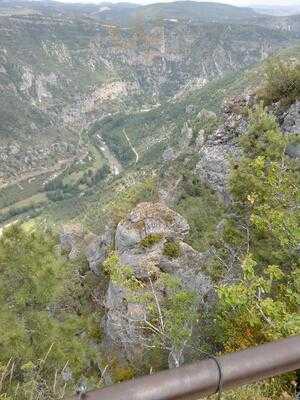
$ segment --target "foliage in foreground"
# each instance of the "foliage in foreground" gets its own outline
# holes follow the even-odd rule
[[[297,311],[297,294],[300,287],[300,276],[299,272],[293,272],[290,276],[286,276],[278,266],[269,266],[265,268],[262,274],[258,274],[256,270],[256,263],[249,254],[243,262],[243,277],[241,281],[236,284],[230,286],[222,285],[219,289],[219,299],[218,322],[222,332],[222,340],[225,351],[237,350],[241,348],[246,348],[261,343],[273,340],[298,333],[300,329],[300,317]],[[231,318],[227,318],[230,314]]]
[[[248,133],[241,138],[241,143],[245,155],[237,162],[233,166],[231,177],[231,191],[234,201],[234,217],[231,221],[232,230],[228,229],[227,242],[233,237],[242,244],[241,260],[246,253],[252,253],[254,258],[259,263],[260,271],[269,264],[275,264],[283,267],[285,272],[289,272],[295,267],[297,260],[295,252],[297,240],[297,227],[298,223],[297,198],[299,194],[298,184],[299,178],[297,174],[295,163],[285,155],[285,150],[289,140],[281,133],[273,117],[267,114],[263,107],[259,106],[250,115],[250,124]]]
[[[288,335],[300,329],[299,320],[295,317],[299,303],[299,266],[296,248],[297,240],[297,201],[299,193],[297,186],[297,176],[293,162],[284,154],[287,140],[280,131],[273,117],[267,114],[260,105],[250,115],[250,124],[247,134],[240,140],[245,155],[233,165],[231,179],[231,191],[234,202],[232,213],[224,229],[224,237],[233,254],[235,253],[236,261],[242,264],[242,280],[237,284],[222,286],[219,291],[222,328],[224,335],[222,341],[229,350],[251,345]],[[235,316],[236,318],[231,321],[225,316]],[[237,335],[236,339],[230,340],[230,334],[233,339]]]
[[[234,204],[224,229],[223,238],[232,257],[220,250],[229,271],[234,270],[236,279],[238,265],[242,265],[241,280],[221,284],[218,289],[218,301],[216,318],[217,340],[225,351],[233,351],[291,335],[300,332],[299,308],[300,304],[300,279],[299,258],[297,254],[297,234],[299,226],[297,216],[297,201],[299,194],[295,164],[284,154],[288,141],[280,131],[273,117],[267,114],[263,107],[260,106],[250,113],[250,124],[247,134],[240,140],[245,155],[237,162],[233,163],[231,178],[231,188]],[[254,392],[255,396],[246,395],[242,390],[228,399],[269,398],[279,398],[285,389],[285,379],[281,377],[272,380],[267,391]]]
[[[91,368],[92,362],[97,357],[91,345],[93,324],[94,313],[86,313],[87,317],[80,315],[86,310],[85,299],[89,291],[82,278],[79,282],[76,277],[80,274],[80,269],[63,258],[58,254],[57,241],[51,234],[42,232],[27,232],[17,224],[5,230],[0,240],[0,271],[1,275],[0,288],[0,371],[1,383],[0,392],[15,399],[59,399],[70,389],[75,387],[82,376],[97,376],[96,371]]]

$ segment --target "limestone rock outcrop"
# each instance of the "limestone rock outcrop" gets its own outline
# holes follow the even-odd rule
[[[293,104],[286,110],[281,111],[280,109],[277,113],[277,118],[281,126],[282,131],[287,134],[300,134],[300,102],[299,100]]]
[[[82,225],[78,224],[68,224],[63,226],[62,226],[60,234],[60,244],[62,250],[68,253],[68,257],[71,261],[75,259],[82,253],[83,247],[84,235],[84,231]]]
[[[277,114],[275,111],[275,115],[276,115],[282,130],[286,134],[293,135],[297,135],[299,138],[300,132],[300,101],[298,100],[294,104],[290,105],[287,110],[277,110]],[[300,159],[300,145],[299,140],[295,140],[290,143],[287,147],[286,152],[291,158],[295,158]]]
[[[257,101],[253,95],[246,95],[242,96],[238,96],[226,102],[222,109],[223,122],[210,136],[204,139],[202,129],[198,134],[196,140],[197,150],[199,153],[199,160],[197,164],[195,172],[202,182],[209,185],[225,202],[230,201],[230,197],[228,187],[228,181],[230,169],[230,159],[238,159],[241,155],[241,149],[239,146],[239,137],[246,133],[249,121],[244,111],[248,107],[252,107]],[[288,135],[300,134],[300,102],[297,101],[287,108],[282,107],[279,103],[270,106],[268,111],[275,116],[282,132]],[[299,144],[296,140],[295,143],[291,143],[287,148],[288,155],[295,158],[300,157],[300,149]]]
[[[63,226],[60,233],[60,244],[62,250],[68,253],[68,257],[70,260],[74,260],[80,256],[86,257],[91,271],[97,275],[101,275],[101,266],[107,255],[111,245],[111,232],[107,229],[102,236],[98,236],[92,233],[86,233],[81,224],[69,224]]]
[[[197,293],[199,308],[214,303],[214,292],[211,280],[203,271],[209,255],[200,253],[196,251],[184,241],[189,231],[189,225],[182,216],[160,203],[141,203],[123,220],[117,226],[115,238],[115,248],[120,260],[120,265],[128,265],[132,267],[136,278],[141,281],[146,288],[149,283],[147,266],[151,265],[155,270],[156,277],[164,272],[179,278],[186,289]],[[118,286],[114,282],[110,282],[105,301],[106,315],[104,322],[104,327],[106,338],[111,345],[121,346],[127,359],[133,359],[142,348],[141,334],[137,329],[136,321],[142,321],[145,317],[145,310],[142,304],[134,301],[128,294],[126,289]],[[177,251],[175,255],[166,253],[166,243],[176,243]],[[157,292],[162,299],[164,295],[164,288],[156,287]],[[154,279],[152,284],[157,285],[159,281]]]
[[[243,114],[244,107],[251,105],[253,99],[249,96],[237,97],[224,105],[223,112],[224,122],[212,135],[205,140],[199,151],[200,158],[196,168],[196,173],[203,182],[207,184],[221,196],[223,200],[228,201],[229,197],[227,188],[228,178],[230,167],[230,158],[236,158],[240,156],[240,151],[237,140],[239,136],[246,132],[248,123],[247,119]]]

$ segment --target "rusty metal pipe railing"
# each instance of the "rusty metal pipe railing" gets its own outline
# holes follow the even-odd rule
[[[90,400],[195,400],[207,395],[212,394],[217,392],[220,379],[218,365],[214,359],[207,359],[202,361],[189,365],[148,376],[117,384],[92,392],[87,393],[85,399]],[[244,350],[218,357],[218,362],[221,368],[223,377],[223,389],[227,389],[258,381],[273,376],[300,369],[300,335],[299,335]]]

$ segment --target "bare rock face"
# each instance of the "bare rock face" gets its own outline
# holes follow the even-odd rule
[[[182,240],[188,233],[189,227],[185,219],[175,212],[160,203],[141,203],[129,214],[125,221],[123,221],[117,226],[115,242],[116,249],[120,257],[121,263],[125,265],[130,265],[134,268],[136,276],[141,279],[145,277],[145,271],[143,266],[147,261],[158,262],[163,248],[163,244],[166,239],[170,238]],[[159,235],[162,239],[145,251],[141,245],[141,241],[150,235]]]
[[[243,113],[244,108],[252,104],[253,99],[248,95],[243,97],[237,97],[224,105],[223,110],[224,123],[205,141],[201,140],[203,144],[199,151],[200,159],[196,167],[196,172],[200,179],[207,184],[219,194],[223,200],[228,201],[229,197],[227,187],[231,158],[238,158],[240,154],[240,150],[237,142],[238,137],[246,132],[248,124],[247,120]]]
[[[189,231],[189,226],[186,220],[182,216],[161,203],[141,203],[129,214],[125,220],[119,223],[116,231],[115,244],[117,252],[120,258],[121,264],[133,267],[136,278],[143,280],[148,278],[148,273],[144,265],[151,264],[157,266],[160,271],[169,273],[180,277],[183,281],[186,287],[197,292],[202,295],[207,289],[202,286],[205,280],[208,288],[210,286],[209,280],[203,275],[201,271],[207,260],[208,256],[200,253],[196,251],[184,241]],[[165,244],[170,240],[176,242],[178,246],[178,255],[170,257],[165,254]],[[145,241],[152,235],[157,236],[154,244],[145,245]]]
[[[195,143],[200,157],[196,167],[196,173],[200,180],[210,186],[226,202],[230,201],[230,197],[228,189],[228,181],[230,169],[230,159],[238,159],[241,155],[241,151],[238,141],[240,136],[247,132],[248,124],[248,120],[244,112],[245,107],[252,107],[255,103],[255,97],[250,95],[236,97],[224,104],[223,111],[223,124],[208,138],[204,140],[202,131],[200,131]],[[299,134],[300,130],[300,103],[298,100],[287,109],[282,109],[279,103],[274,105],[269,108],[269,112],[275,116],[281,129],[284,134]],[[287,152],[290,156],[295,158],[300,157],[300,151],[299,144],[296,142],[288,145]]]
[[[286,134],[295,135],[300,135],[300,101],[298,100],[287,109],[283,111],[279,110],[275,111],[275,114],[281,126],[282,131]],[[288,155],[292,158],[299,159],[300,157],[300,145],[299,141],[295,140],[296,141],[290,143],[287,147],[286,151]]]
[[[84,239],[84,232],[83,227],[79,224],[69,224],[63,226],[61,230],[60,237],[60,243],[62,250],[68,252],[69,259],[73,260],[77,258],[81,254],[82,250],[82,243]]]
[[[159,234],[176,237],[182,239],[188,234],[189,228],[188,224],[182,216],[160,203],[140,203],[127,217],[125,221],[121,221],[118,225],[116,233],[116,247],[118,251],[122,252],[124,244],[122,242],[125,238],[125,248],[127,248],[126,237],[126,232],[128,232],[136,238],[142,239],[151,234]]]
[[[283,132],[287,134],[300,134],[300,101],[298,100],[293,104],[286,110],[280,113],[280,111],[277,117],[281,126]]]
[[[74,260],[80,256],[82,256],[86,258],[89,264],[91,271],[97,275],[101,275],[101,266],[107,255],[112,242],[112,238],[109,229],[102,236],[98,236],[92,233],[85,233],[83,227],[79,224],[69,224],[62,227],[60,235],[60,241],[61,249],[67,252],[69,260]]]
[[[199,253],[184,242],[189,230],[189,225],[182,216],[160,203],[141,203],[122,221],[118,224],[115,237],[115,248],[120,259],[121,265],[128,265],[132,267],[136,278],[142,282],[146,289],[149,284],[149,275],[147,266],[151,265],[155,270],[156,277],[163,272],[179,277],[186,289],[197,293],[200,307],[213,302],[214,298],[213,286],[209,278],[203,271],[205,265],[209,255]],[[143,342],[141,338],[141,332],[138,331],[136,322],[145,319],[145,311],[142,304],[135,303],[124,288],[118,287],[115,283],[110,282],[105,301],[106,313],[104,328],[108,342],[112,345],[120,346],[127,359],[132,360],[136,358],[138,353],[141,354],[143,347]],[[176,242],[178,251],[176,255],[166,255],[165,244],[170,241]],[[164,297],[164,288],[155,287],[160,295]],[[154,279],[153,284],[156,286],[159,282]],[[155,237],[154,242],[149,240]]]
[[[159,264],[160,270],[179,277],[187,289],[198,294],[199,303],[213,300],[213,293],[210,278],[202,272],[203,268],[209,259],[210,255],[206,253],[199,253],[186,243],[181,241],[179,242],[180,254],[178,258],[171,259],[163,255],[161,256]]]
[[[107,348],[116,348],[120,350],[120,359],[131,360],[140,356],[142,352],[142,339],[136,322],[144,320],[145,311],[142,305],[129,301],[129,296],[126,290],[110,282],[108,288],[104,304],[107,310],[104,322],[103,323],[106,336],[105,340]]]
[[[99,275],[101,274],[101,266],[107,256],[112,243],[112,237],[110,232],[111,231],[107,230],[102,236],[98,236],[94,234],[90,234],[85,237],[85,255],[88,261],[90,269],[94,274]]]

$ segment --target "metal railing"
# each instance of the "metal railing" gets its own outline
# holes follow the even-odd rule
[[[269,343],[234,353],[227,354],[216,359],[208,359],[192,364],[125,382],[117,384],[95,391],[87,393],[83,398],[87,400],[194,400],[218,392],[221,377],[223,390],[258,381],[273,376],[300,369],[300,336],[293,336],[288,338]]]

